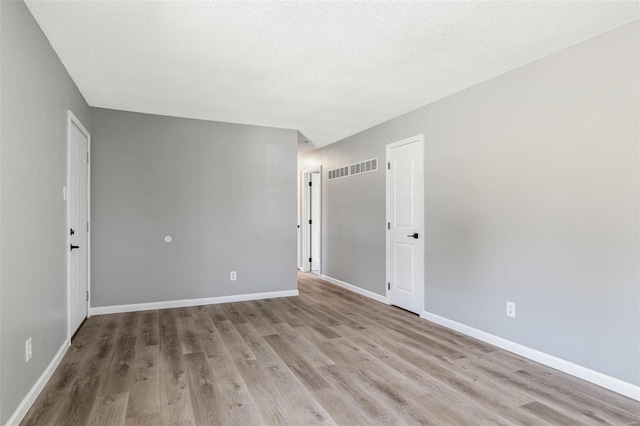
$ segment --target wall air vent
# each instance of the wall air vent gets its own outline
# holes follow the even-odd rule
[[[365,173],[373,172],[378,170],[378,158],[375,158],[357,163],[352,164],[349,166],[339,168],[328,171],[328,180],[338,179]]]
[[[340,168],[328,171],[328,180],[332,180],[347,177],[349,176],[349,167],[342,167]]]
[[[352,164],[350,167],[350,173],[352,176],[355,175],[377,171],[378,167],[378,158],[374,158],[368,160],[357,163]]]

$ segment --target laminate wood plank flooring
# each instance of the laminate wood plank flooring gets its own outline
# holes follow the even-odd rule
[[[640,425],[640,403],[602,388],[424,320],[401,309],[382,304],[322,281],[312,274],[298,274],[299,297],[98,316],[89,318],[78,332],[61,363],[21,424],[26,425],[152,425],[306,425],[310,424],[381,425]]]

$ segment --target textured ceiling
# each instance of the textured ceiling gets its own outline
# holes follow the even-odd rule
[[[317,148],[343,138],[640,17],[640,2],[286,2],[26,1],[29,8],[90,105],[138,112],[297,129]]]

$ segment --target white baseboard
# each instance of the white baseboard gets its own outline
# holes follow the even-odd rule
[[[299,296],[298,289],[294,290],[279,291],[226,296],[168,301],[133,304],[111,306],[99,307],[91,307],[89,310],[89,316],[108,314],[130,312],[184,307],[199,306],[203,305],[227,303],[253,300]]]
[[[571,362],[508,340],[474,328],[423,310],[421,318],[435,323],[490,344],[571,375],[613,391],[633,399],[640,401],[640,387]]]
[[[65,339],[62,345],[56,354],[42,374],[18,406],[6,423],[5,426],[17,426],[23,419],[51,377],[66,353],[70,345],[69,339]]]
[[[361,295],[372,299],[385,304],[389,304],[387,297],[375,293],[361,288],[337,279],[330,277],[326,275],[322,274],[321,279],[335,285],[346,289]]]

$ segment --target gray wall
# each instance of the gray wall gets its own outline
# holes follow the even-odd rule
[[[358,134],[305,156],[299,167],[318,161],[327,170],[376,156],[384,161],[386,144],[421,133],[425,134],[425,310],[528,346],[635,384],[640,384],[639,170],[639,25],[636,21]],[[385,172],[372,173],[328,182],[323,175],[323,273],[382,295],[385,291]],[[505,301],[517,302],[517,319],[505,316]]]
[[[66,302],[66,207],[61,195],[66,179],[66,158],[67,110],[71,109],[88,129],[90,123],[89,108],[24,4],[16,1],[1,1],[0,42],[1,129],[0,198],[0,262],[2,266],[0,273],[0,296],[1,384],[0,423],[4,424],[52,359],[67,337]],[[24,363],[24,343],[29,336],[33,338],[33,359],[28,363]]]
[[[210,297],[296,289],[296,185],[297,131],[177,118],[92,108],[91,220],[92,226],[92,307]],[[229,282],[229,272],[237,270],[237,281]],[[173,243],[164,243],[164,235],[172,235]]]

